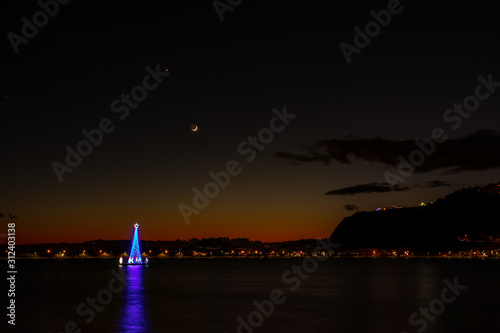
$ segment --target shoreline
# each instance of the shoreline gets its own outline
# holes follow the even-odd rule
[[[392,256],[329,256],[330,259],[387,259],[398,260],[421,259],[478,259],[483,260],[487,259],[492,260],[499,260],[500,256],[402,256],[398,257]],[[247,256],[183,256],[181,257],[148,257],[148,259],[172,260],[193,259],[251,259],[270,260],[315,258],[314,256],[288,257]],[[15,260],[62,260],[75,259],[86,260],[90,259],[113,260],[117,260],[121,257],[92,257],[87,257],[16,257]],[[8,260],[8,257],[1,257],[0,260]]]

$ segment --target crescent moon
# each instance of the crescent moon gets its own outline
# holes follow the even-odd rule
[[[194,132],[198,130],[198,126],[194,124],[191,126],[191,130]]]

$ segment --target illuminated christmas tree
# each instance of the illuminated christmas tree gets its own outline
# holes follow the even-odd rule
[[[141,251],[138,233],[138,229],[139,225],[137,223],[133,226],[135,227],[134,234],[130,251],[129,257],[128,264],[143,264],[142,258],[141,255]]]

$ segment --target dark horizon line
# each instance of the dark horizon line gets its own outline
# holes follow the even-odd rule
[[[69,245],[74,244],[85,245],[91,243],[88,245],[93,245],[92,242],[108,242],[127,241],[131,241],[131,239],[118,239],[112,240],[110,239],[106,240],[100,239],[96,239],[98,240],[94,240],[79,242],[75,242],[39,243],[17,244],[17,246],[43,245],[56,245],[67,244]],[[217,239],[217,240],[221,239],[226,238],[230,240],[247,240],[251,242],[259,242],[263,244],[283,243],[292,242],[318,240],[319,238],[303,238],[295,240],[277,241],[266,242],[258,240],[252,240],[248,238],[242,237],[235,238],[223,237],[210,237],[208,238],[199,238],[198,241],[204,240]],[[178,241],[183,242],[190,242],[190,239],[162,240],[146,240],[142,239],[141,242],[176,242]],[[324,238],[320,238],[323,240],[329,237]],[[7,246],[7,244],[4,245]]]

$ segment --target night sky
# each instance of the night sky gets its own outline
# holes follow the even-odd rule
[[[72,1],[59,7],[59,11],[15,52],[7,35],[11,32],[22,36],[22,16],[33,22],[33,15],[42,9],[36,1],[3,1],[1,5],[2,55],[0,83],[1,167],[0,212],[17,214],[17,243],[74,242],[97,239],[129,239],[136,220],[141,226],[141,238],[149,240],[168,240],[210,237],[247,237],[254,240],[277,241],[328,236],[342,219],[358,210],[370,210],[391,205],[414,206],[467,186],[497,182],[500,163],[500,87],[480,88],[481,95],[489,94],[468,117],[443,119],[446,111],[475,93],[481,77],[500,83],[500,29],[495,1],[402,1],[390,22],[347,62],[339,44],[344,42],[354,46],[355,27],[362,29],[374,19],[370,12],[388,9],[388,1],[246,1],[223,13],[222,22],[211,1],[88,2]],[[390,189],[385,174],[398,164],[399,154],[407,158],[416,147],[414,139],[429,139],[435,128],[441,128],[448,138],[404,181]],[[178,208],[181,203],[193,207],[193,187],[202,190],[211,179],[208,172],[218,172],[234,159],[242,170],[187,223]],[[65,164],[66,146],[74,148],[85,138],[81,131],[97,129],[106,117],[114,131],[103,134],[102,142],[59,180],[53,168],[54,161]],[[247,161],[259,148],[238,152],[240,144],[269,126],[271,119],[284,110],[294,116],[251,161]],[[134,107],[126,107],[121,98],[143,83],[144,76],[158,67],[165,77]],[[198,124],[198,132],[191,131],[191,124]]]

